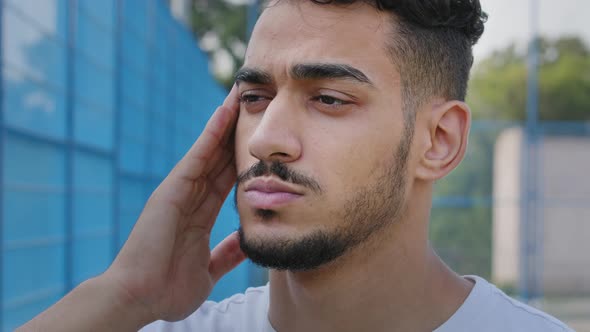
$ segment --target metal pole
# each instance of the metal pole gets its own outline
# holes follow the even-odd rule
[[[122,243],[120,232],[120,194],[121,190],[120,179],[121,175],[119,166],[120,162],[122,110],[121,108],[122,80],[122,24],[122,2],[117,0],[114,6],[114,56],[115,60],[114,65],[114,82],[113,86],[114,92],[114,106],[113,147],[112,174],[113,178],[112,187],[112,192],[113,212],[112,210],[113,222],[112,255],[113,261],[116,256]]]
[[[155,148],[153,145],[153,134],[155,130],[155,116],[154,95],[159,92],[154,89],[155,63],[155,52],[152,48],[157,42],[155,37],[156,27],[155,1],[148,1],[146,5],[147,7],[147,27],[146,25],[147,37],[146,47],[147,55],[147,67],[144,73],[145,77],[147,77],[144,88],[146,93],[146,102],[144,111],[146,115],[145,142],[146,149],[144,171],[150,178],[145,195],[149,197],[153,191],[152,186],[153,181],[151,178],[153,169]]]
[[[249,6],[248,11],[248,25],[247,29],[248,33],[248,38],[250,37],[254,28],[256,21],[257,21],[260,9],[260,1],[258,0],[253,0],[253,3]]]
[[[531,0],[530,7],[531,34],[529,44],[527,62],[527,68],[528,72],[525,135],[524,141],[523,176],[524,180],[523,189],[523,217],[521,221],[521,266],[520,289],[523,300],[527,302],[540,295],[541,288],[539,283],[540,273],[538,266],[542,258],[542,253],[539,249],[539,236],[543,231],[538,222],[538,165],[538,129],[539,123],[538,100],[539,95],[538,88],[539,46],[538,21],[539,7],[538,0]]]
[[[67,2],[66,18],[66,47],[67,51],[66,56],[66,117],[65,162],[65,247],[65,294],[73,288],[74,284],[73,276],[74,270],[73,262],[74,260],[74,253],[73,210],[74,188],[73,184],[74,160],[74,92],[75,87],[74,82],[75,55],[74,52],[76,16],[77,5],[76,0],[71,0]]]
[[[3,233],[4,227],[4,188],[4,146],[6,137],[4,123],[4,92],[3,61],[4,57],[3,50],[3,21],[4,1],[0,0],[0,330],[3,330],[3,324],[4,308],[3,301],[4,293],[3,271],[4,249]]]

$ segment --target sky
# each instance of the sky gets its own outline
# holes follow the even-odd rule
[[[489,19],[485,26],[485,31],[479,42],[474,48],[475,61],[476,63],[489,55],[495,50],[501,49],[515,42],[520,49],[525,50],[528,41],[531,37],[531,6],[534,1],[538,7],[538,28],[541,35],[553,38],[564,35],[576,35],[582,37],[590,48],[590,23],[587,23],[590,12],[590,1],[583,0],[480,0],[484,11],[488,13]],[[236,4],[246,4],[253,3],[253,0],[224,0]],[[223,69],[226,61],[220,61]]]
[[[538,11],[539,31],[542,35],[554,38],[563,35],[577,35],[582,37],[590,47],[590,25],[587,20],[590,13],[590,1],[576,0],[481,0],[482,8],[490,15],[485,27],[485,31],[479,43],[475,46],[474,51],[477,62],[495,50],[506,46],[514,42],[524,48],[531,35],[531,3],[535,1],[538,5]]]
[[[489,14],[489,18],[484,35],[474,50],[476,61],[485,57],[495,50],[502,48],[514,42],[524,48],[531,35],[530,21],[531,15],[531,3],[536,2],[539,9],[539,31],[543,36],[556,37],[562,35],[579,35],[585,39],[587,44],[590,45],[590,25],[587,21],[590,13],[590,1],[583,0],[480,0],[484,10]],[[254,0],[224,0],[236,4],[251,4]]]

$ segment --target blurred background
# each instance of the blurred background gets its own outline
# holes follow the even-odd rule
[[[10,331],[49,306],[82,281],[104,271],[123,244],[150,193],[196,139],[214,108],[222,101],[246,50],[248,34],[260,10],[255,0],[0,0],[1,57],[0,106],[0,330]],[[579,0],[543,1],[480,0],[490,17],[483,38],[475,48],[476,56],[468,98],[474,118],[467,157],[460,167],[437,185],[431,224],[431,241],[445,261],[460,274],[477,274],[494,282],[511,295],[558,317],[578,331],[590,331],[590,74],[590,26],[586,21],[590,3]],[[246,262],[219,282],[210,298],[216,300],[266,282],[266,272]],[[239,226],[237,216],[230,203],[225,205],[213,230],[213,245]]]

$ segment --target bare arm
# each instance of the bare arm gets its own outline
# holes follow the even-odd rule
[[[239,111],[237,92],[234,88],[221,107],[216,110],[201,136],[151,196],[122,250],[106,272],[83,283],[50,308],[22,327],[17,331],[135,331],[153,321],[161,319],[171,321],[183,319],[196,310],[207,298],[216,282],[245,258],[239,247],[237,234],[231,234],[212,251],[209,247],[210,232],[221,207],[236,180],[234,160],[233,134]]]
[[[85,281],[54,305],[17,330],[20,331],[136,331],[153,320],[150,313],[140,306],[132,302],[131,298],[126,299],[102,276]]]

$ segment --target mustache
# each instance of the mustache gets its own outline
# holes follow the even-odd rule
[[[321,193],[322,189],[319,183],[312,178],[308,176],[295,171],[286,166],[285,164],[279,161],[274,161],[269,164],[262,161],[259,161],[247,170],[239,174],[237,178],[236,185],[237,186],[247,181],[257,177],[274,175],[281,179],[282,181],[291,183],[305,187],[317,193]]]

